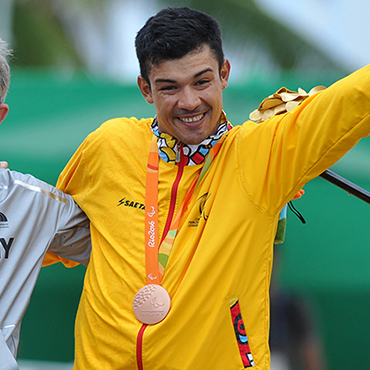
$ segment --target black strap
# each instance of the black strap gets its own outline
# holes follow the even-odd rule
[[[306,221],[302,215],[295,207],[292,202],[291,200],[288,204],[289,209],[296,215],[303,224],[306,224]]]

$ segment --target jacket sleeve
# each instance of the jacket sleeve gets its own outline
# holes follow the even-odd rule
[[[318,176],[336,162],[362,138],[370,135],[370,66],[367,66],[340,80],[325,90],[318,93],[305,100],[302,104],[284,115],[276,116],[261,124],[257,124],[247,121],[243,126],[237,141],[239,156],[238,164],[245,189],[248,195],[257,206],[263,211],[269,210],[272,214],[276,214],[307,182]]]
[[[88,262],[91,249],[90,240],[90,232],[88,222],[86,217],[83,213],[85,219],[80,226],[71,230],[67,225],[76,222],[80,222],[73,218],[69,222],[67,217],[67,223],[56,236],[56,238],[53,242],[51,247],[46,254],[43,262],[43,266],[50,265],[61,261],[67,267],[75,267],[78,263],[70,260],[71,258],[86,265]],[[76,151],[60,175],[57,184],[57,188],[73,196],[74,200],[78,203],[87,191],[88,181],[85,177],[83,154],[85,147],[88,146],[88,138],[87,138]],[[74,248],[74,242],[79,239],[83,240],[81,244],[78,248],[79,255],[75,255],[65,247],[71,243]],[[76,212],[74,209],[69,212]],[[76,219],[80,220],[80,215]],[[77,205],[74,206],[79,209]]]
[[[89,220],[79,207],[73,200],[72,196],[66,195],[66,205],[61,209],[58,221],[59,228],[54,237],[49,247],[49,251],[54,253],[59,256],[75,262],[83,264],[87,266],[90,258],[91,250],[91,240],[90,235]]]

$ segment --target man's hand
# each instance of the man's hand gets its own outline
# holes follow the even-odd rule
[[[8,163],[5,161],[0,161],[0,168],[8,169],[6,168],[8,168]]]

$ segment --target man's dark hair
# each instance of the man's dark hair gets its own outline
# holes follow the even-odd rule
[[[172,7],[168,7],[149,18],[145,24],[138,33],[135,40],[136,53],[139,61],[141,76],[149,83],[149,75],[152,64],[159,64],[164,61],[170,60],[179,59],[191,52],[201,49],[204,45],[208,45],[213,52],[219,64],[220,71],[224,60],[224,55],[222,45],[221,29],[217,21],[212,17],[203,12],[185,7],[176,8]]]

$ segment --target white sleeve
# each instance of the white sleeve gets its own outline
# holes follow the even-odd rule
[[[70,195],[65,194],[56,188],[27,174],[22,174],[15,171],[1,170],[0,187],[0,200],[1,210],[5,212],[9,220],[10,228],[6,229],[8,233],[12,232],[12,236],[16,236],[18,258],[25,253],[45,253],[47,249],[60,256],[85,265],[88,265],[91,249],[89,220]],[[16,249],[12,246],[12,253]]]
[[[69,195],[64,194],[66,201],[65,206],[61,208],[58,223],[58,229],[49,247],[49,251],[50,251],[62,257],[85,265],[86,267],[89,262],[91,251],[90,223],[85,214],[74,201],[72,197]]]

